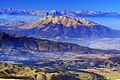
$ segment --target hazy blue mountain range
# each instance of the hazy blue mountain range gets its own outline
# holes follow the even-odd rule
[[[12,24],[13,23],[20,21],[27,22],[31,22],[35,20],[37,20],[43,18],[43,16],[39,16],[29,15],[13,15],[3,14],[5,15],[0,15],[0,25]]]
[[[0,14],[4,14],[15,15],[17,14],[22,15],[33,15],[46,16],[51,15],[56,16],[60,16],[64,15],[69,16],[79,16],[77,17],[84,16],[95,16],[93,17],[98,16],[100,17],[101,16],[105,17],[106,16],[120,16],[120,14],[115,12],[109,11],[100,11],[86,10],[74,11],[66,10],[56,11],[58,10],[47,11],[33,10],[17,10],[9,8],[10,9],[0,9]]]

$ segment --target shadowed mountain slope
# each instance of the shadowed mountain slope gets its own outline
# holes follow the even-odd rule
[[[93,49],[86,47],[80,46],[76,44],[65,43],[59,42],[55,42],[47,40],[41,39],[37,39],[30,37],[23,36],[19,35],[8,34],[0,32],[0,50],[7,49],[11,49],[9,48],[14,49],[24,49],[31,50],[35,51],[34,50],[38,51],[51,52],[71,52],[84,53],[88,53],[86,54],[91,53],[95,54],[99,53],[103,54],[105,53],[109,54],[110,53],[119,53],[119,51],[109,50],[107,50]]]

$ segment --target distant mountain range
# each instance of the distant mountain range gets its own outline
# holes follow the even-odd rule
[[[46,16],[50,15],[57,16],[64,16],[62,15],[71,16],[75,16],[79,17],[84,16],[93,16],[93,17],[97,16],[101,17],[110,16],[120,16],[120,13],[113,12],[109,11],[100,11],[86,10],[74,11],[66,10],[56,11],[58,10],[47,11],[33,10],[17,10],[9,8],[10,9],[0,9],[0,14],[5,14],[14,15],[18,14],[19,15],[31,15]]]
[[[120,36],[120,31],[118,30],[114,30],[110,28],[104,26],[85,19],[79,18],[69,17],[65,16],[61,16],[57,17],[58,16],[54,16],[50,15],[52,16],[48,16],[38,20],[28,23],[27,23],[20,21],[12,24],[8,24],[4,26],[2,26],[0,27],[0,31],[3,32],[17,34],[28,36],[32,36],[38,38],[83,38],[87,39],[100,38],[119,38]]]
[[[76,44],[67,43],[59,42],[55,42],[47,40],[41,39],[37,39],[30,37],[23,36],[19,35],[8,34],[0,32],[0,49],[1,53],[7,49],[18,50],[16,49],[20,50],[18,49],[28,50],[26,51],[30,50],[34,51],[49,52],[73,52],[77,53],[90,54],[103,54],[116,53],[114,54],[120,53],[119,51],[111,50],[107,50],[93,49],[86,47],[80,46]]]

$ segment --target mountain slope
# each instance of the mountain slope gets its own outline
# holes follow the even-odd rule
[[[36,51],[51,52],[71,52],[84,53],[82,54],[87,53],[87,54],[90,53],[95,54],[100,53],[102,54],[107,53],[105,54],[114,53],[119,53],[119,51],[109,50],[92,49],[91,49],[87,47],[80,46],[75,44],[66,43],[58,42],[48,41],[50,40],[37,39],[30,37],[23,36],[19,35],[8,34],[0,32],[0,48],[1,52],[3,50],[9,49],[13,49],[18,50],[16,49],[31,50]]]
[[[79,18],[70,17],[64,16],[58,16],[60,17],[54,16],[48,16],[46,17],[45,17],[39,20],[34,21],[30,23],[26,24],[22,26],[20,26],[21,33],[22,31],[24,36],[24,34],[25,34],[29,36],[39,36],[45,38],[49,38],[62,37],[79,38],[111,38],[120,37],[119,34],[120,36],[120,31],[111,29],[111,28],[106,27],[98,24],[91,21]]]

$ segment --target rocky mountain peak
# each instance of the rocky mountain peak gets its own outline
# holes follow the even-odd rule
[[[79,18],[70,17],[66,16],[54,16],[50,15],[48,16],[47,16],[41,19],[31,22],[30,25],[29,25],[28,23],[27,27],[23,26],[22,28],[29,28],[38,27],[44,27],[44,25],[50,23],[50,22],[54,24],[61,24],[67,27],[71,27],[84,26],[91,27],[89,26],[94,26],[99,25],[91,21],[85,19]],[[28,26],[28,25],[30,26],[28,27]]]
[[[50,16],[52,15],[45,17],[44,19],[48,21],[53,22],[55,24],[63,24],[63,25],[68,27],[75,26],[82,26],[80,25],[84,26],[88,26],[99,25],[95,23],[88,20],[87,20],[80,18],[71,17],[65,16]]]

